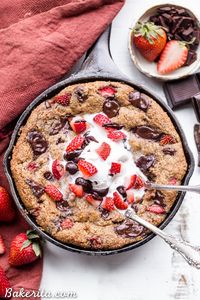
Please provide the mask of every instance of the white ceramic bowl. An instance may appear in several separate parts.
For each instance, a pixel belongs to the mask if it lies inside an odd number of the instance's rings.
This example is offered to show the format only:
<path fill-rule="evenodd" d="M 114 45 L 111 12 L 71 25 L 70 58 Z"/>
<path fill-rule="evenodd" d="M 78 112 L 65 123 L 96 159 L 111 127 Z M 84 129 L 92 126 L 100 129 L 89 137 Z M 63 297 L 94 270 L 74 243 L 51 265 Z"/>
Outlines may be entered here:
<path fill-rule="evenodd" d="M 200 43 L 196 51 L 197 53 L 197 60 L 190 65 L 191 66 L 186 66 L 179 69 L 171 73 L 164 75 L 160 75 L 157 71 L 157 64 L 154 62 L 150 62 L 145 59 L 140 53 L 133 43 L 132 40 L 132 32 L 130 29 L 129 40 L 129 49 L 132 61 L 138 69 L 140 71 L 149 77 L 157 78 L 158 79 L 167 81 L 168 80 L 173 80 L 182 78 L 194 73 L 195 73 L 200 66 Z M 156 14 L 158 8 L 171 5 L 178 8 L 182 8 L 186 9 L 189 14 L 196 19 L 199 27 L 200 29 L 200 22 L 196 15 L 189 9 L 188 8 L 172 4 L 160 4 L 162 5 L 157 5 L 147 10 L 138 20 L 135 24 L 133 24 L 132 28 L 135 27 L 136 23 L 139 21 L 143 22 L 148 21 L 150 16 Z"/>

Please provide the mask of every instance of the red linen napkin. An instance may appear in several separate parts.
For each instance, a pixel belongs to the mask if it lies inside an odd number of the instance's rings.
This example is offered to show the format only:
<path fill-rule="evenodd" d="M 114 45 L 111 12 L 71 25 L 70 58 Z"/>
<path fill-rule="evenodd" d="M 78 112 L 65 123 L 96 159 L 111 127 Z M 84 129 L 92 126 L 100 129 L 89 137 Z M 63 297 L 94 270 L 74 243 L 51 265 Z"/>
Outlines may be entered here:
<path fill-rule="evenodd" d="M 9 138 L 16 119 L 31 101 L 45 89 L 58 81 L 73 65 L 94 42 L 97 38 L 106 28 L 123 5 L 124 0 L 14 0 L 0 0 L 0 39 L 1 43 L 0 50 L 0 140 L 0 185 L 9 188 L 3 170 L 2 163 L 3 155 L 9 143 Z M 42 259 L 32 264 L 19 269 L 8 267 L 7 254 L 0 257 L 0 264 L 6 271 L 12 286 L 16 292 L 20 288 L 38 290 L 42 271 Z M 14 236 L 24 230 L 27 226 L 20 215 L 13 225 L 4 225 L 0 224 L 0 233 L 4 238 L 8 249 L 11 241 Z"/>

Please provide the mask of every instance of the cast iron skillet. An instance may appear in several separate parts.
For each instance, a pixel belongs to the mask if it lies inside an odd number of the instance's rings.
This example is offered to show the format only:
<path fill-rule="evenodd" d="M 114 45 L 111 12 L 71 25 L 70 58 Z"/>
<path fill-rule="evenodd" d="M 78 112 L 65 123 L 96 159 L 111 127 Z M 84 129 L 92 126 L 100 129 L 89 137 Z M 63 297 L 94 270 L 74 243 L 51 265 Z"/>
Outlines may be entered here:
<path fill-rule="evenodd" d="M 109 46 L 110 32 L 110 27 L 101 36 L 90 50 L 79 72 L 60 82 L 49 88 L 36 98 L 27 108 L 21 116 L 15 127 L 10 144 L 6 152 L 4 159 L 4 163 L 5 173 L 8 179 L 11 189 L 12 195 L 18 208 L 26 220 L 43 238 L 60 247 L 70 251 L 92 255 L 108 255 L 128 251 L 140 246 L 152 239 L 155 235 L 151 234 L 142 240 L 130 245 L 122 247 L 123 248 L 112 250 L 88 250 L 72 245 L 65 244 L 56 240 L 47 233 L 43 232 L 37 224 L 32 216 L 26 210 L 18 194 L 10 169 L 10 162 L 13 148 L 16 143 L 21 125 L 25 124 L 27 119 L 34 108 L 43 101 L 54 96 L 61 90 L 67 86 L 72 84 L 100 80 L 104 80 L 119 81 L 127 84 L 148 95 L 157 101 L 170 117 L 175 127 L 181 138 L 188 165 L 187 173 L 183 181 L 184 184 L 188 184 L 190 178 L 194 169 L 194 162 L 193 157 L 189 148 L 184 134 L 178 121 L 169 107 L 160 99 L 142 86 L 136 85 L 122 74 L 120 72 L 115 65 L 111 57 Z M 162 230 L 172 219 L 178 210 L 183 200 L 185 193 L 179 193 L 174 205 L 166 218 L 160 226 Z"/>

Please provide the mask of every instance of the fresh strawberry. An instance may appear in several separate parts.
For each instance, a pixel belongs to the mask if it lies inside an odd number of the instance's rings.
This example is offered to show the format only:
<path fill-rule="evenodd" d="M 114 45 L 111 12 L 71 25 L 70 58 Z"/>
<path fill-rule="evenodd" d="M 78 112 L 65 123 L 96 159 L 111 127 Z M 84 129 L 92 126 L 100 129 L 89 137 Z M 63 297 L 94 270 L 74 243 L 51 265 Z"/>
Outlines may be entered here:
<path fill-rule="evenodd" d="M 25 233 L 21 233 L 16 236 L 11 243 L 9 257 L 9 264 L 13 266 L 22 266 L 20 265 L 28 264 L 36 260 L 41 254 L 40 238 L 39 235 L 32 230 L 29 230 Z"/>
<path fill-rule="evenodd" d="M 10 296 L 6 296 L 7 290 L 11 288 L 10 283 L 2 267 L 0 267 L 0 298 L 3 299 L 8 299 L 12 297 Z"/>
<path fill-rule="evenodd" d="M 54 99 L 54 102 L 59 104 L 63 106 L 68 106 L 70 103 L 71 95 L 70 93 L 66 93 L 66 94 L 56 96 Z"/>
<path fill-rule="evenodd" d="M 104 97 L 107 97 L 115 95 L 116 91 L 116 90 L 117 89 L 112 86 L 105 86 L 103 87 L 98 89 L 99 93 Z"/>
<path fill-rule="evenodd" d="M 4 188 L 0 186 L 0 222 L 10 222 L 14 220 L 15 216 L 15 211 L 12 202 L 11 198 L 5 188 Z"/>
<path fill-rule="evenodd" d="M 130 204 L 134 203 L 135 200 L 133 191 L 129 190 L 126 191 L 128 204 Z"/>
<path fill-rule="evenodd" d="M 33 172 L 37 170 L 39 166 L 36 162 L 30 162 L 27 167 L 30 172 Z"/>
<path fill-rule="evenodd" d="M 102 208 L 108 211 L 110 211 L 114 210 L 114 199 L 111 197 L 105 197 L 102 202 L 101 205 Z"/>
<path fill-rule="evenodd" d="M 65 171 L 65 169 L 63 165 L 60 161 L 56 159 L 56 160 L 53 161 L 52 166 L 52 172 L 55 178 L 58 180 L 64 175 Z"/>
<path fill-rule="evenodd" d="M 70 152 L 78 149 L 81 148 L 82 145 L 84 141 L 84 137 L 80 136 L 82 135 L 77 135 L 76 137 L 72 139 L 72 140 L 69 144 L 66 149 L 67 152 Z"/>
<path fill-rule="evenodd" d="M 83 188 L 81 185 L 77 185 L 72 183 L 69 183 L 69 187 L 70 191 L 74 193 L 76 196 L 80 198 L 83 197 L 84 193 Z"/>
<path fill-rule="evenodd" d="M 87 177 L 88 177 L 92 176 L 98 172 L 97 168 L 95 166 L 88 162 L 82 159 L 81 158 L 78 162 L 78 167 L 79 169 L 83 174 L 84 175 Z"/>
<path fill-rule="evenodd" d="M 119 163 L 112 162 L 111 165 L 110 174 L 116 174 L 120 173 L 121 169 L 121 164 Z"/>
<path fill-rule="evenodd" d="M 96 151 L 100 157 L 104 160 L 106 160 L 110 154 L 111 150 L 111 149 L 110 145 L 105 142 L 103 142 L 100 146 L 100 147 L 96 149 Z"/>
<path fill-rule="evenodd" d="M 172 144 L 176 142 L 175 138 L 170 135 L 166 134 L 167 135 L 164 135 L 161 139 L 159 144 L 162 145 Z"/>
<path fill-rule="evenodd" d="M 166 46 L 161 55 L 157 65 L 157 69 L 158 73 L 163 74 L 161 75 L 167 74 L 176 70 L 184 65 L 187 59 L 188 55 L 188 49 L 184 42 L 179 41 L 175 40 L 170 40 L 166 45 Z"/>
<path fill-rule="evenodd" d="M 87 201 L 88 202 L 95 207 L 98 207 L 99 206 L 99 202 L 93 198 L 93 196 L 89 194 L 89 196 L 88 194 L 85 198 Z"/>
<path fill-rule="evenodd" d="M 132 32 L 133 40 L 133 42 L 140 52 L 147 60 L 151 62 L 155 60 L 160 54 L 164 48 L 166 44 L 167 38 L 166 34 L 162 27 L 158 26 L 151 22 L 146 22 L 144 23 L 138 22 Z"/>
<path fill-rule="evenodd" d="M 75 133 L 79 133 L 77 134 L 84 132 L 86 130 L 87 126 L 87 122 L 84 120 L 79 120 L 73 121 L 73 119 L 70 123 L 70 125 Z"/>
<path fill-rule="evenodd" d="M 100 113 L 98 114 L 93 118 L 94 122 L 98 124 L 100 127 L 101 125 L 101 127 L 105 124 L 111 123 L 111 121 L 107 116 Z"/>
<path fill-rule="evenodd" d="M 3 239 L 1 235 L 0 236 L 0 255 L 4 254 L 6 251 L 5 245 Z"/>
<path fill-rule="evenodd" d="M 123 198 L 120 196 L 118 192 L 114 192 L 113 194 L 113 198 L 115 206 L 119 209 L 122 210 L 124 210 L 128 208 L 128 203 L 126 202 L 124 202 Z"/>
<path fill-rule="evenodd" d="M 143 181 L 140 177 L 136 175 L 132 175 L 130 179 L 130 181 L 126 189 L 129 190 L 131 188 L 135 189 L 139 189 L 143 187 L 144 186 L 144 182 Z"/>
<path fill-rule="evenodd" d="M 107 137 L 114 141 L 117 141 L 115 142 L 120 141 L 126 139 L 127 137 L 124 133 L 120 131 L 115 130 L 113 131 L 109 131 L 107 135 Z"/>
<path fill-rule="evenodd" d="M 61 224 L 62 229 L 69 229 L 73 227 L 74 223 L 72 219 L 71 218 L 67 218 L 63 220 Z"/>
<path fill-rule="evenodd" d="M 63 195 L 56 186 L 55 186 L 51 184 L 50 184 L 45 187 L 45 191 L 49 196 L 52 200 L 57 201 L 61 201 L 63 199 Z"/>
<path fill-rule="evenodd" d="M 156 214 L 164 214 L 165 212 L 164 208 L 159 205 L 155 204 L 153 204 L 145 209 L 148 211 Z"/>

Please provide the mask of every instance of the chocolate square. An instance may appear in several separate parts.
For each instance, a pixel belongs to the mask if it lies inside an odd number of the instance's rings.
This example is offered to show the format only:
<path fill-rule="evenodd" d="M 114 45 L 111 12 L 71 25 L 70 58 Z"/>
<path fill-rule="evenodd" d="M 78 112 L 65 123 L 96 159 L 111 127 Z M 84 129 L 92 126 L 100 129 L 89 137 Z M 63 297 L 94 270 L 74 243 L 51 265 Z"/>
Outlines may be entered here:
<path fill-rule="evenodd" d="M 197 93 L 192 99 L 193 106 L 197 120 L 200 122 L 200 93 Z"/>

